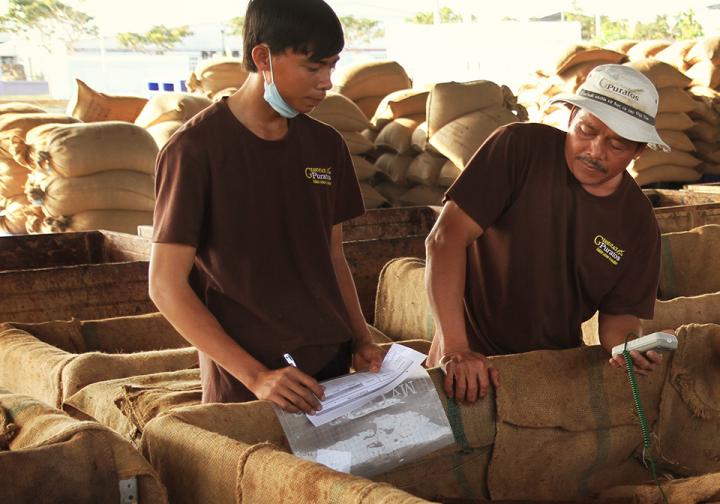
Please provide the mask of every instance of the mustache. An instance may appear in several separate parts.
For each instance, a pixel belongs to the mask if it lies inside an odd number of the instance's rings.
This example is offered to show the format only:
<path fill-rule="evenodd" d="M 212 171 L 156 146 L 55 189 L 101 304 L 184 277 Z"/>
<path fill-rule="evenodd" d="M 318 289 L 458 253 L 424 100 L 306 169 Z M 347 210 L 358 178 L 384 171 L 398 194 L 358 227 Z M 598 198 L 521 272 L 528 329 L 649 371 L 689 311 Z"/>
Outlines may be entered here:
<path fill-rule="evenodd" d="M 607 173 L 607 167 L 603 163 L 588 156 L 582 155 L 578 155 L 575 159 L 585 162 L 589 164 L 599 171 L 603 173 Z"/>

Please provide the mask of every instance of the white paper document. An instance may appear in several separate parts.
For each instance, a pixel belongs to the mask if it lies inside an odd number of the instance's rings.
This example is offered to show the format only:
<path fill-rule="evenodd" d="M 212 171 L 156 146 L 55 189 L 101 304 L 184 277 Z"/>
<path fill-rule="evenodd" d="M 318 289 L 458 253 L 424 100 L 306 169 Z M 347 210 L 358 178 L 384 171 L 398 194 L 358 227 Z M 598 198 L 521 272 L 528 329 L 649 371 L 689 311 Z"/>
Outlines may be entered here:
<path fill-rule="evenodd" d="M 407 378 L 411 370 L 418 367 L 426 359 L 426 355 L 399 344 L 393 344 L 388 352 L 378 373 L 360 372 L 346 375 L 320 383 L 325 389 L 325 400 L 321 402 L 323 408 L 314 415 L 306 415 L 313 425 L 318 426 L 325 424 L 348 413 L 396 387 Z"/>

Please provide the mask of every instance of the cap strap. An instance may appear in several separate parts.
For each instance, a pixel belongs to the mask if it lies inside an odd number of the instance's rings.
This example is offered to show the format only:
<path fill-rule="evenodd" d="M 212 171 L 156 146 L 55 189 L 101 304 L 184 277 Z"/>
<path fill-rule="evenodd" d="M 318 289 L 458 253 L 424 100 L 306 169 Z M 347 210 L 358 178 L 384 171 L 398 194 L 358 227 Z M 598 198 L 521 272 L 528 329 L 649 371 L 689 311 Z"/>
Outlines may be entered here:
<path fill-rule="evenodd" d="M 579 95 L 605 104 L 613 107 L 623 112 L 651 125 L 655 126 L 655 118 L 643 112 L 624 103 L 607 96 L 584 89 L 580 89 L 578 93 Z"/>

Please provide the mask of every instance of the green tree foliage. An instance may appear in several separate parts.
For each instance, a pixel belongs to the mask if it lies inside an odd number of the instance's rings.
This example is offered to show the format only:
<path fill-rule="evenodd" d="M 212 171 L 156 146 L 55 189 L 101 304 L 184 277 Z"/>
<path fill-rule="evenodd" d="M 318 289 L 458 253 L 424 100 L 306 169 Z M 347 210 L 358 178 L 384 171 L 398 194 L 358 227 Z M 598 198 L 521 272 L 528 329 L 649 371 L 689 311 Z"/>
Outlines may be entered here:
<path fill-rule="evenodd" d="M 657 15 L 655 21 L 647 23 L 637 22 L 635 26 L 632 36 L 633 39 L 642 40 L 655 40 L 669 38 L 670 36 L 670 26 L 666 15 Z"/>
<path fill-rule="evenodd" d="M 447 23 L 462 22 L 462 16 L 446 6 L 440 8 L 440 23 Z M 425 12 L 418 12 L 411 18 L 406 18 L 407 22 L 419 24 L 434 24 L 434 11 L 427 11 Z"/>
<path fill-rule="evenodd" d="M 132 32 L 125 32 L 117 35 L 117 40 L 122 46 L 135 51 L 142 52 L 153 52 L 161 54 L 173 48 L 186 37 L 192 35 L 188 26 L 172 27 L 167 27 L 163 25 L 156 25 L 144 34 Z"/>
<path fill-rule="evenodd" d="M 695 18 L 695 12 L 691 9 L 688 11 L 680 14 L 675 17 L 675 23 L 672 29 L 672 36 L 677 40 L 693 39 L 701 37 L 704 35 L 702 26 L 697 21 Z"/>
<path fill-rule="evenodd" d="M 73 51 L 77 41 L 88 36 L 97 36 L 98 31 L 92 17 L 58 0 L 9 0 L 8 7 L 8 13 L 4 16 L 0 16 L 0 31 L 16 34 L 30 41 L 35 42 L 50 52 L 54 42 L 60 41 L 65 45 L 69 52 Z"/>
<path fill-rule="evenodd" d="M 229 35 L 233 35 L 242 37 L 244 32 L 244 23 L 245 19 L 244 16 L 237 16 L 230 19 L 227 25 L 226 33 Z"/>
<path fill-rule="evenodd" d="M 339 17 L 343 28 L 345 40 L 347 45 L 352 46 L 367 44 L 377 39 L 384 37 L 384 31 L 379 21 L 366 18 L 361 18 L 350 15 Z"/>

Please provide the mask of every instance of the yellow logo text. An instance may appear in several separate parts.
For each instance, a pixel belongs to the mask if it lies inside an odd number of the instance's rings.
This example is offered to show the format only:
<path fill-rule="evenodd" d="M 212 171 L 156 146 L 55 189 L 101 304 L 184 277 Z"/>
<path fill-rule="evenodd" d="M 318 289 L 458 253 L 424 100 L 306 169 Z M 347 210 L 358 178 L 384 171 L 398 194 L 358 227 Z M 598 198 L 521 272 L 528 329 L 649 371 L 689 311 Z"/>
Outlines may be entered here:
<path fill-rule="evenodd" d="M 618 264 L 624 255 L 625 251 L 601 235 L 597 235 L 594 240 L 594 244 L 597 246 L 596 251 L 614 265 Z"/>
<path fill-rule="evenodd" d="M 332 168 L 307 167 L 305 170 L 305 177 L 310 180 L 313 184 L 324 185 L 332 186 Z"/>

